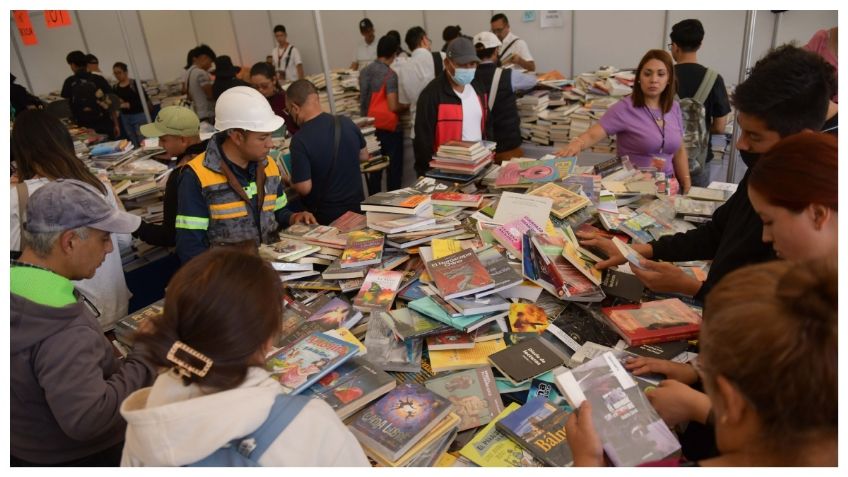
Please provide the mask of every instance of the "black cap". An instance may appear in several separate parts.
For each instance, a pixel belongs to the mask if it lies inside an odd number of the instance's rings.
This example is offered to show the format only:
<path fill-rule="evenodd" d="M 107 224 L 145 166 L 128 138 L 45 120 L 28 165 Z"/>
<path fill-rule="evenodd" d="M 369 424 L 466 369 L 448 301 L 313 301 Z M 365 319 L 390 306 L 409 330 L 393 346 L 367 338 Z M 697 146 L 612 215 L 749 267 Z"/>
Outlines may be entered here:
<path fill-rule="evenodd" d="M 360 32 L 363 32 L 369 29 L 373 29 L 375 27 L 374 26 L 370 19 L 366 18 L 364 18 L 359 22 L 359 26 Z"/>

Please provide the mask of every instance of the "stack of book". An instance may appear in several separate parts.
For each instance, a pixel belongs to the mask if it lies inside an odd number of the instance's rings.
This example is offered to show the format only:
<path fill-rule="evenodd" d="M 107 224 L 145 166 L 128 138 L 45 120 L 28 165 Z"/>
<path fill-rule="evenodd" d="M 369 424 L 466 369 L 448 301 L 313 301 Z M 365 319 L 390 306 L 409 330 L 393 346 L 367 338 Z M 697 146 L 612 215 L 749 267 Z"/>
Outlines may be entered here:
<path fill-rule="evenodd" d="M 491 163 L 495 154 L 482 142 L 456 141 L 448 141 L 440 146 L 436 154 L 429 164 L 431 168 L 448 173 L 454 173 L 475 176 Z"/>

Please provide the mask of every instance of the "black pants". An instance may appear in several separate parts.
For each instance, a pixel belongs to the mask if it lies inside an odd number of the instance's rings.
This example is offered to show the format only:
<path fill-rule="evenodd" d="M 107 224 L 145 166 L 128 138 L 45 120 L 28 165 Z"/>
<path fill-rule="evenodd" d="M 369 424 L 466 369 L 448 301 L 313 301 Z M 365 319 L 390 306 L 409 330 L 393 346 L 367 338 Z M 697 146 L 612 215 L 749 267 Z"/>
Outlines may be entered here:
<path fill-rule="evenodd" d="M 13 455 L 10 456 L 10 465 L 13 467 L 118 467 L 120 464 L 124 442 L 122 441 L 113 446 L 91 455 L 82 458 L 64 462 L 47 464 L 30 462 L 18 458 Z"/>
<path fill-rule="evenodd" d="M 403 167 L 403 135 L 402 131 L 392 132 L 377 130 L 376 135 L 381 144 L 381 153 L 391 159 L 387 169 L 382 170 L 368 174 L 367 178 L 368 194 L 372 195 L 381 191 L 381 183 L 384 170 L 388 170 L 387 185 L 387 190 L 390 191 L 400 189 L 402 181 Z"/>

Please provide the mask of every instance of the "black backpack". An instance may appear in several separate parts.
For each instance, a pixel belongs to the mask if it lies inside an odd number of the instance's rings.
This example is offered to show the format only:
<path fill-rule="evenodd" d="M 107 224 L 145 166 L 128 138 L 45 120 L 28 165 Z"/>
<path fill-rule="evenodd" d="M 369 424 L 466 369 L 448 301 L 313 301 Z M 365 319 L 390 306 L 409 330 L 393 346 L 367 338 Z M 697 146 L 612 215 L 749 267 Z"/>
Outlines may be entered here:
<path fill-rule="evenodd" d="M 84 78 L 75 78 L 71 86 L 71 95 L 70 102 L 71 110 L 76 121 L 83 125 L 97 122 L 106 116 L 106 108 L 102 107 L 98 98 L 98 94 L 106 101 L 105 94 L 100 89 L 96 83 L 90 79 Z"/>

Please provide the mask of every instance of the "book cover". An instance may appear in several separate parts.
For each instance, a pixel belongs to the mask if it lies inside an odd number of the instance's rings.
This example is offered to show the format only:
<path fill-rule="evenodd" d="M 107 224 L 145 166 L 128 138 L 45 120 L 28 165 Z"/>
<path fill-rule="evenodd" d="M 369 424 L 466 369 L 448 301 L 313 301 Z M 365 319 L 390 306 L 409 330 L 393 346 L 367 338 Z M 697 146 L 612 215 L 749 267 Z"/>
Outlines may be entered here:
<path fill-rule="evenodd" d="M 575 245 L 571 241 L 567 240 L 563 243 L 562 256 L 572 265 L 595 285 L 600 286 L 602 281 L 602 272 L 594 267 L 594 264 L 584 259 Z"/>
<path fill-rule="evenodd" d="M 687 350 L 690 343 L 686 340 L 678 340 L 674 341 L 661 343 L 645 344 L 637 346 L 631 346 L 625 349 L 625 351 L 641 356 L 655 358 L 665 360 L 671 360 Z"/>
<path fill-rule="evenodd" d="M 417 231 L 430 230 L 437 227 L 435 218 L 431 215 L 409 215 L 369 212 L 368 219 L 368 226 L 373 229 L 388 234 L 399 234 L 405 232 L 413 232 Z"/>
<path fill-rule="evenodd" d="M 149 319 L 154 318 L 162 314 L 164 309 L 164 298 L 123 318 L 116 322 L 114 330 L 116 339 L 124 345 L 131 347 L 133 346 L 134 336 L 142 324 Z"/>
<path fill-rule="evenodd" d="M 535 183 L 553 182 L 565 177 L 572 173 L 573 168 L 576 163 L 576 158 L 571 157 L 567 158 L 560 158 L 530 161 L 513 162 L 505 163 L 501 169 L 495 182 L 495 187 L 528 187 Z"/>
<path fill-rule="evenodd" d="M 571 347 L 574 352 L 586 342 L 593 342 L 608 347 L 614 347 L 620 339 L 618 334 L 610 327 L 602 313 L 595 308 L 581 304 L 572 304 L 564 310 L 562 314 L 549 325 L 549 329 L 555 327 L 560 330 L 572 340 Z"/>
<path fill-rule="evenodd" d="M 452 408 L 450 401 L 417 384 L 404 384 L 397 387 L 356 416 L 349 427 L 356 438 L 389 461 L 395 461 L 414 445 L 450 413 Z"/>
<path fill-rule="evenodd" d="M 396 387 L 396 381 L 391 375 L 378 369 L 365 359 L 356 357 L 341 365 L 327 374 L 310 387 L 304 391 L 304 395 L 318 398 L 329 404 L 341 419 L 345 419 L 372 401 Z"/>
<path fill-rule="evenodd" d="M 562 358 L 553 350 L 548 342 L 540 337 L 522 341 L 503 350 L 489 356 L 489 361 L 506 377 L 516 384 L 529 380 L 553 369 L 563 364 Z"/>
<path fill-rule="evenodd" d="M 386 192 L 380 192 L 367 197 L 362 203 L 360 208 L 364 211 L 387 212 L 417 215 L 423 209 L 431 206 L 429 195 L 421 194 L 416 191 L 409 189 L 401 189 L 396 191 Z"/>
<path fill-rule="evenodd" d="M 532 399 L 528 399 L 524 405 L 497 423 L 496 428 L 533 454 L 537 458 L 549 466 L 562 467 L 573 465 L 573 458 L 567 440 L 565 425 L 570 413 L 556 406 L 544 397 L 540 396 Z"/>
<path fill-rule="evenodd" d="M 427 268 L 436 285 L 444 298 L 449 299 L 464 296 L 485 290 L 493 286 L 494 282 L 485 268 L 472 250 L 464 250 L 440 259 L 435 259 L 427 264 Z"/>
<path fill-rule="evenodd" d="M 421 283 L 420 279 L 417 278 L 408 285 L 399 291 L 398 298 L 404 300 L 408 301 L 412 301 L 427 296 L 421 288 L 426 285 Z"/>
<path fill-rule="evenodd" d="M 616 237 L 612 237 L 612 242 L 620 253 L 631 265 L 636 267 L 642 269 L 641 261 L 644 260 L 644 257 L 628 245 L 620 240 Z"/>
<path fill-rule="evenodd" d="M 561 219 L 591 204 L 589 199 L 579 194 L 577 194 L 555 183 L 547 183 L 527 193 L 531 195 L 550 198 L 553 202 L 551 210 L 552 214 Z"/>
<path fill-rule="evenodd" d="M 440 377 L 435 377 L 427 381 L 425 385 L 428 389 L 443 397 L 447 398 L 454 406 L 454 411 L 461 419 L 459 431 L 480 427 L 488 423 L 504 409 L 501 398 L 496 386 L 494 377 L 490 368 L 486 367 L 482 367 L 461 371 Z"/>
<path fill-rule="evenodd" d="M 647 302 L 639 305 L 625 305 L 602 308 L 602 312 L 608 317 L 610 323 L 623 339 L 631 346 L 694 338 L 698 335 L 702 318 L 694 311 L 677 298 Z"/>
<path fill-rule="evenodd" d="M 326 280 L 345 280 L 359 278 L 364 278 L 364 277 L 368 270 L 367 266 L 364 266 L 352 268 L 342 268 L 341 258 L 337 258 L 321 273 L 321 277 Z"/>
<path fill-rule="evenodd" d="M 363 343 L 347 328 L 339 328 L 335 329 L 332 329 L 325 332 L 326 335 L 336 338 L 357 346 L 358 350 L 356 354 L 357 356 L 361 356 L 365 354 L 367 350 Z"/>
<path fill-rule="evenodd" d="M 304 243 L 289 239 L 281 239 L 280 241 L 270 244 L 261 244 L 258 249 L 260 257 L 270 261 L 291 260 L 319 251 L 320 247 Z"/>
<path fill-rule="evenodd" d="M 487 248 L 477 253 L 477 257 L 486 269 L 494 282 L 493 288 L 474 294 L 476 298 L 481 298 L 507 289 L 518 285 L 522 283 L 523 279 L 520 274 L 516 272 L 503 255 L 493 248 Z"/>
<path fill-rule="evenodd" d="M 466 349 L 473 348 L 475 344 L 472 334 L 462 332 L 455 330 L 445 332 L 428 336 L 427 335 L 426 342 L 429 351 L 457 349 Z"/>
<path fill-rule="evenodd" d="M 340 266 L 342 269 L 349 268 L 353 268 L 376 264 L 380 263 L 383 252 L 384 236 L 379 232 L 368 230 L 354 231 L 349 233 L 344 251 L 340 259 Z"/>
<path fill-rule="evenodd" d="M 675 436 L 658 415 L 644 393 L 612 352 L 605 352 L 600 356 L 570 370 L 564 368 L 555 372 L 555 384 L 573 407 L 577 408 L 585 400 L 590 400 L 593 410 L 592 419 L 598 436 L 603 444 L 605 452 L 615 466 L 632 467 L 647 462 L 664 459 L 679 451 L 680 445 Z"/>
<path fill-rule="evenodd" d="M 431 195 L 431 200 L 434 205 L 456 206 L 469 207 L 478 207 L 483 199 L 483 194 L 467 194 L 456 192 L 436 192 Z"/>
<path fill-rule="evenodd" d="M 314 333 L 295 343 L 272 354 L 266 361 L 266 368 L 271 372 L 271 377 L 280 382 L 285 394 L 298 394 L 313 384 L 324 375 L 355 355 L 358 351 L 357 346 L 321 333 Z"/>
<path fill-rule="evenodd" d="M 633 302 L 640 302 L 645 290 L 644 286 L 639 278 L 632 274 L 626 273 L 621 271 L 608 269 L 604 275 L 601 287 L 607 295 L 619 298 Z"/>
<path fill-rule="evenodd" d="M 511 303 L 508 317 L 511 331 L 515 333 L 541 333 L 548 327 L 548 320 L 544 310 L 536 305 L 525 303 Z"/>
<path fill-rule="evenodd" d="M 281 233 L 282 237 L 317 245 L 329 246 L 335 248 L 343 248 L 346 244 L 347 240 L 345 234 L 340 234 L 338 230 L 333 227 L 315 224 L 310 224 L 300 223 L 290 226 Z"/>
<path fill-rule="evenodd" d="M 433 297 L 429 296 L 428 296 L 408 302 L 408 307 L 428 317 L 436 320 L 458 330 L 467 332 L 492 320 L 486 318 L 490 315 L 481 314 L 466 316 L 452 316 L 434 301 Z"/>
<path fill-rule="evenodd" d="M 488 360 L 489 356 L 500 351 L 505 349 L 506 345 L 502 338 L 487 341 L 475 343 L 474 347 L 469 349 L 459 349 L 439 351 L 433 351 L 429 353 L 431 370 L 436 373 L 444 371 L 474 368 L 482 366 L 488 366 L 489 362 Z"/>
<path fill-rule="evenodd" d="M 354 300 L 354 306 L 360 309 L 372 310 L 377 309 L 387 310 L 391 307 L 403 277 L 403 273 L 399 271 L 388 271 L 377 269 L 370 269 L 359 291 Z"/>
<path fill-rule="evenodd" d="M 453 329 L 447 325 L 438 321 L 428 318 L 417 312 L 409 308 L 398 308 L 385 313 L 381 313 L 381 317 L 388 322 L 393 331 L 398 338 L 402 340 L 406 340 L 412 338 L 417 338 L 439 333 Z"/>
<path fill-rule="evenodd" d="M 366 217 L 362 214 L 351 211 L 346 211 L 346 212 L 328 225 L 331 227 L 335 227 L 340 233 L 344 234 L 365 228 L 366 224 Z"/>
<path fill-rule="evenodd" d="M 496 208 L 492 221 L 498 224 L 505 224 L 525 216 L 531 220 L 540 228 L 544 228 L 549 221 L 550 212 L 553 201 L 550 198 L 533 196 L 509 192 L 503 192 Z"/>
<path fill-rule="evenodd" d="M 319 309 L 312 315 L 308 318 L 307 322 L 318 322 L 324 330 L 329 330 L 343 327 L 348 328 L 361 318 L 361 313 L 353 309 L 350 303 L 341 298 L 337 297 L 331 300 Z"/>
<path fill-rule="evenodd" d="M 524 216 L 506 223 L 495 228 L 491 233 L 494 239 L 503 246 L 515 257 L 521 257 L 522 251 L 522 236 L 531 231 L 539 233 L 543 233 L 543 229 L 531 219 L 526 216 Z"/>
<path fill-rule="evenodd" d="M 480 467 L 539 467 L 543 465 L 533 455 L 497 430 L 496 424 L 520 408 L 519 404 L 511 403 L 479 432 L 459 451 L 461 455 Z"/>
<path fill-rule="evenodd" d="M 555 385 L 541 379 L 533 379 L 530 384 L 530 387 L 527 398 L 528 401 L 539 396 L 543 397 L 556 406 L 568 412 L 573 412 L 573 410 L 564 397 L 560 394 Z"/>

